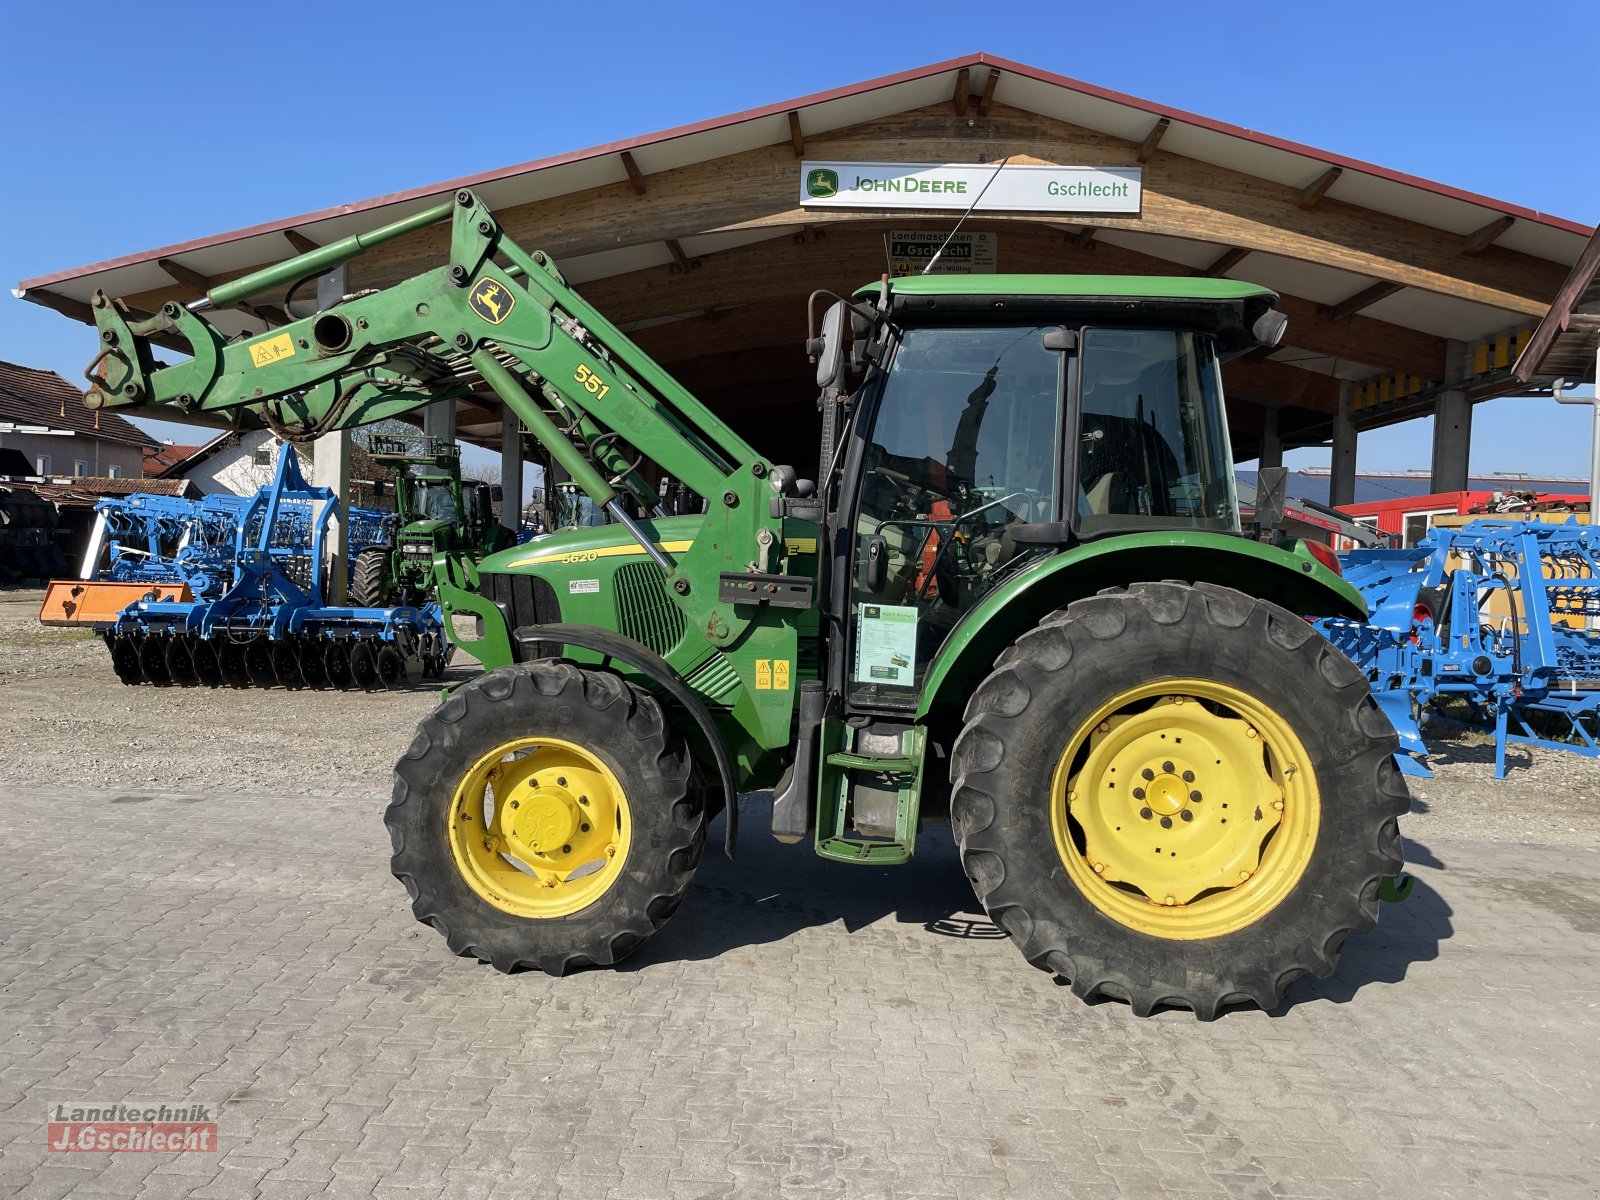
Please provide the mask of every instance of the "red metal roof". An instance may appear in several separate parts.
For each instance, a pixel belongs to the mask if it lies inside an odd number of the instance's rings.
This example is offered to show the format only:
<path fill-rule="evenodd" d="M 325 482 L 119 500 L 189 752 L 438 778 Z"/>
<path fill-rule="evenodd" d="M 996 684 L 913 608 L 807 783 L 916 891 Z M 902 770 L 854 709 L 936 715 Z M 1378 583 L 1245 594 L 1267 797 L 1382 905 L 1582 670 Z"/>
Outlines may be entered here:
<path fill-rule="evenodd" d="M 976 53 L 922 67 L 686 125 L 350 203 L 36 277 L 18 284 L 17 294 L 104 271 L 178 255 L 229 242 L 482 185 L 520 175 L 657 144 L 675 139 L 787 113 L 964 68 L 985 67 L 1036 81 L 1262 146 L 1299 155 L 1313 160 L 1585 237 L 1594 232 L 1589 226 L 1405 173 L 1206 117 L 984 53 Z"/>

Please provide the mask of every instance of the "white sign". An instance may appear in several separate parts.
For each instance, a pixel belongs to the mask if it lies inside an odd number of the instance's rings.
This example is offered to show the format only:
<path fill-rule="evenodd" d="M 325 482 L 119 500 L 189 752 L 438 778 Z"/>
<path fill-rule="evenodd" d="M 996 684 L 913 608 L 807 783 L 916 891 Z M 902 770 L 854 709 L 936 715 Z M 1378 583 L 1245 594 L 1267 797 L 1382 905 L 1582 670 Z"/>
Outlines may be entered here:
<path fill-rule="evenodd" d="M 960 274 L 993 273 L 997 271 L 997 235 L 988 232 L 951 234 L 940 232 L 906 231 L 892 231 L 888 234 L 890 275 L 896 278 L 921 274 L 940 247 L 949 240 L 930 274 Z"/>
<path fill-rule="evenodd" d="M 929 164 L 827 161 L 802 162 L 800 203 L 807 208 L 861 208 L 965 210 L 977 200 L 976 211 L 1137 214 L 1140 210 L 1142 170 L 1137 167 L 1102 167 L 1008 164 L 997 170 L 997 164 Z"/>

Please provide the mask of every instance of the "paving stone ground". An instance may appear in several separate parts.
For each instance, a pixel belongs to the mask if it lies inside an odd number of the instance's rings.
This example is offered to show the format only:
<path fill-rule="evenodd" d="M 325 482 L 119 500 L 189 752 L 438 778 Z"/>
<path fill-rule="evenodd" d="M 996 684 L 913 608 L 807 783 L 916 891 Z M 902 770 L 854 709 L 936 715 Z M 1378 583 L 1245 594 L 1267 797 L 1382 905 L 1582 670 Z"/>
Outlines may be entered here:
<path fill-rule="evenodd" d="M 868 871 L 832 866 L 762 836 L 759 800 L 752 800 L 739 862 L 709 855 L 679 916 L 624 967 L 554 980 L 533 973 L 509 978 L 446 953 L 441 938 L 411 920 L 401 887 L 388 874 L 380 798 L 0 786 L 0 1192 L 36 1197 L 663 1197 L 1592 1196 L 1600 1133 L 1600 856 L 1593 849 L 1438 840 L 1409 847 L 1418 887 L 1372 934 L 1351 941 L 1336 977 L 1297 985 L 1278 1013 L 1239 1012 L 1207 1025 L 1176 1011 L 1139 1021 L 1118 1003 L 1084 1004 L 1023 961 L 975 907 L 943 828 L 929 829 L 910 868 Z M 46 1105 L 92 1099 L 218 1103 L 220 1152 L 204 1155 L 47 1153 Z"/>

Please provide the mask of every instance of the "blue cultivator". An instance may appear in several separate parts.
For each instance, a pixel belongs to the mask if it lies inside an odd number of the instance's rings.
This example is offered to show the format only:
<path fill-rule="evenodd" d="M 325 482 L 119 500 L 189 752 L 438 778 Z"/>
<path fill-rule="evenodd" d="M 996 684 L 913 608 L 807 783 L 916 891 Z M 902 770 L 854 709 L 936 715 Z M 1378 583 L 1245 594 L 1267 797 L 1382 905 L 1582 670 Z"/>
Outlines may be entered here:
<path fill-rule="evenodd" d="M 1496 747 L 1495 778 L 1504 778 L 1507 743 L 1537 745 L 1600 757 L 1600 632 L 1589 627 L 1600 614 L 1600 531 L 1571 521 L 1561 525 L 1481 519 L 1456 530 L 1436 529 L 1429 539 L 1410 550 L 1358 550 L 1342 556 L 1345 577 L 1365 594 L 1371 615 L 1367 624 L 1337 618 L 1317 622 L 1324 635 L 1369 675 L 1375 698 L 1401 734 L 1400 767 L 1411 775 L 1429 776 L 1419 720 L 1426 714 L 1494 731 Z"/>
<path fill-rule="evenodd" d="M 191 586 L 196 598 L 183 601 L 139 600 L 121 611 L 105 636 L 117 674 L 126 683 L 197 685 L 391 688 L 442 675 L 448 653 L 440 611 L 434 604 L 421 608 L 361 608 L 324 606 L 324 548 L 328 524 L 338 509 L 331 489 L 310 487 L 301 475 L 294 450 L 284 447 L 273 485 L 248 501 L 236 520 L 225 585 L 202 591 Z M 173 564 L 201 561 L 185 559 L 181 550 Z"/>

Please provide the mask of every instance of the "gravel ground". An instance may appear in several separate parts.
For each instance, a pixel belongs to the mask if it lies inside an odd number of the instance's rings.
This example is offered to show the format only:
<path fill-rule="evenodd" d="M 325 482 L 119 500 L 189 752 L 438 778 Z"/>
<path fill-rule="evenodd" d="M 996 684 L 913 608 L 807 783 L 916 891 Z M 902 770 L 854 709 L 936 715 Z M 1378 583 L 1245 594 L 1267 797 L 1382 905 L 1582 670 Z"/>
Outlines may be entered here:
<path fill-rule="evenodd" d="M 4 695 L 5 780 L 17 785 L 77 784 L 119 788 L 387 795 L 393 763 L 439 695 L 435 687 L 381 693 L 126 687 L 116 679 L 101 641 L 78 631 L 41 627 L 36 620 L 41 593 L 32 589 L 0 592 L 0 695 Z M 1484 735 L 1430 727 L 1435 779 L 1411 781 L 1415 810 L 1402 827 L 1408 838 L 1425 844 L 1434 837 L 1495 842 L 1579 846 L 1600 846 L 1600 760 L 1519 746 L 1510 750 L 1508 779 L 1492 779 L 1493 745 Z M 459 655 L 447 679 L 469 678 L 475 666 Z"/>

